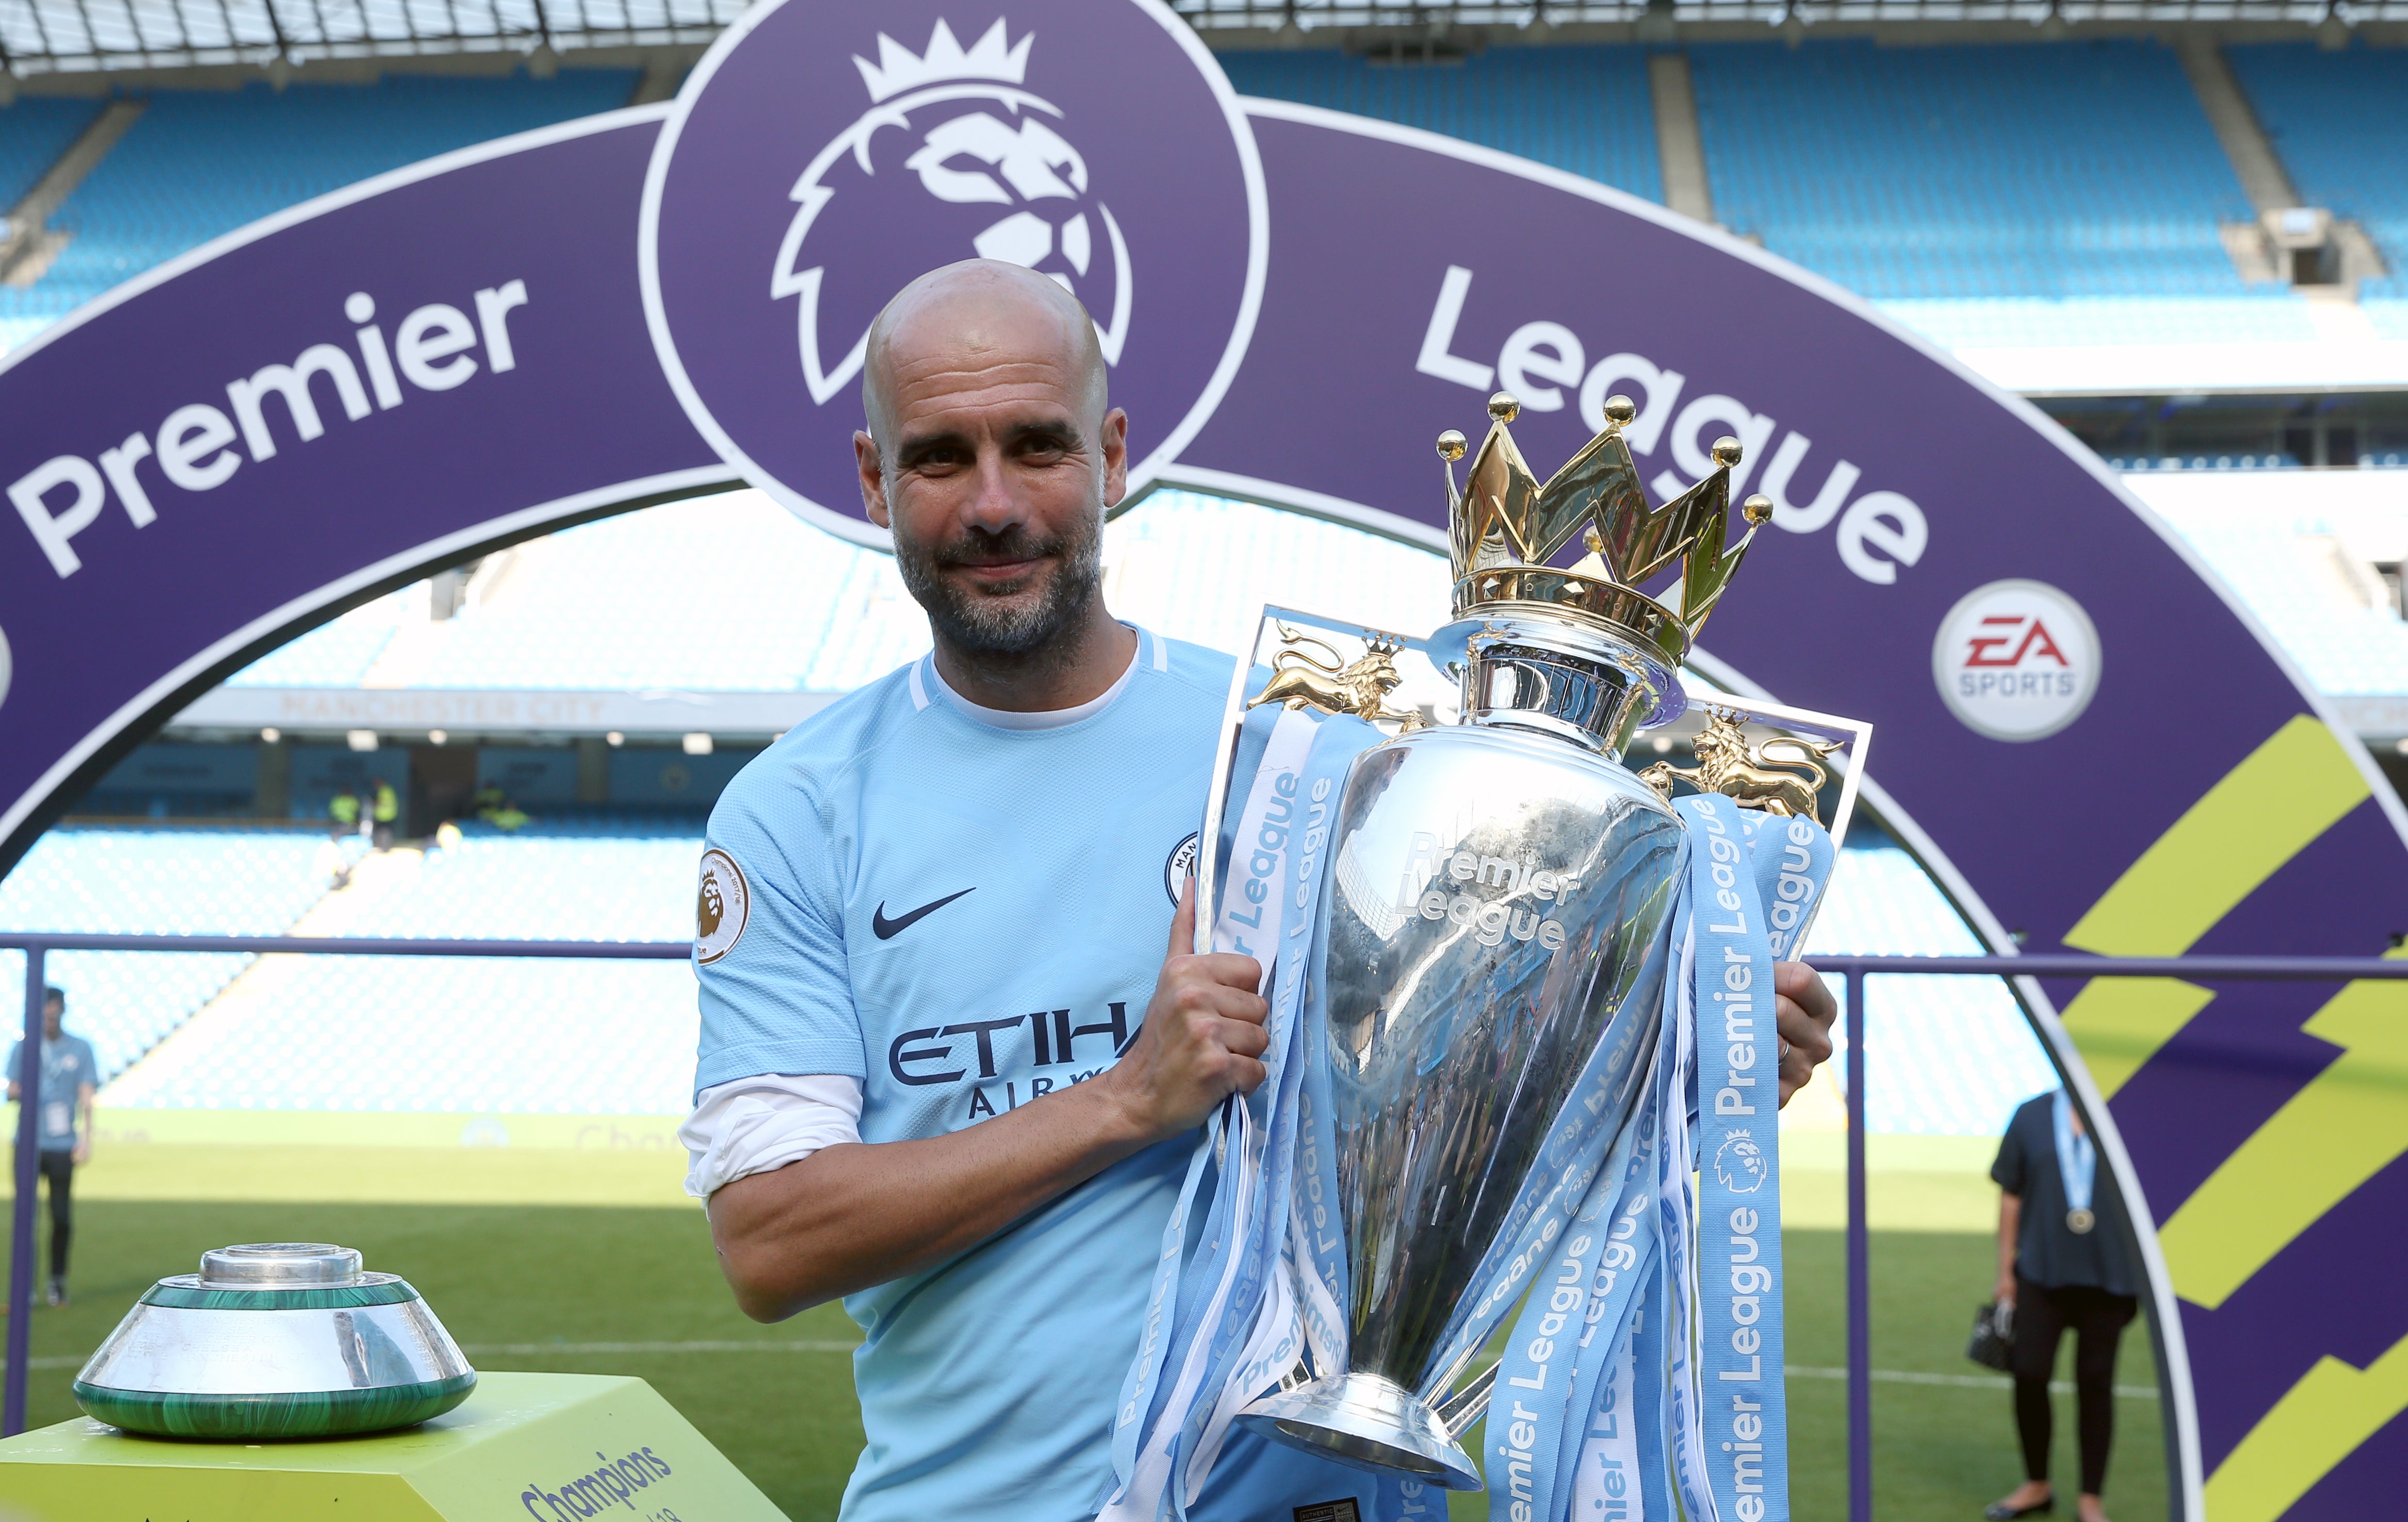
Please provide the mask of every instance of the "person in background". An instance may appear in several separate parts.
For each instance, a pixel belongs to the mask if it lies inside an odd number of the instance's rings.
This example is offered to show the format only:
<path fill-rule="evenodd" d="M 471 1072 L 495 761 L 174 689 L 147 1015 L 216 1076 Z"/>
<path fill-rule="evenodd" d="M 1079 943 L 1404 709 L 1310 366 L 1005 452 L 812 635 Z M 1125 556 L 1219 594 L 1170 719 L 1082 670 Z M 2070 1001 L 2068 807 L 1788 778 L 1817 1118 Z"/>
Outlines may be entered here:
<path fill-rule="evenodd" d="M 373 785 L 372 817 L 374 848 L 380 852 L 391 850 L 399 809 L 396 792 L 388 781 L 378 779 Z"/>
<path fill-rule="evenodd" d="M 330 824 L 330 837 L 337 840 L 356 832 L 361 822 L 362 801 L 356 791 L 347 784 L 337 792 L 329 803 L 327 811 Z"/>
<path fill-rule="evenodd" d="M 497 784 L 487 783 L 477 791 L 472 799 L 476 818 L 507 831 L 515 831 L 529 822 L 529 816 L 518 808 Z"/>
<path fill-rule="evenodd" d="M 63 1033 L 65 995 L 53 985 L 44 990 L 44 1032 L 39 1054 L 39 1087 L 36 1123 L 40 1175 L 48 1186 L 51 1228 L 48 1303 L 55 1308 L 68 1303 L 66 1278 L 72 1230 L 72 1170 L 90 1160 L 98 1070 L 93 1048 L 83 1039 Z M 12 1044 L 7 1059 L 7 1097 L 11 1102 L 22 1102 L 22 1040 Z"/>
<path fill-rule="evenodd" d="M 2053 1414 L 2049 1386 L 2060 1338 L 2069 1328 L 2076 1333 L 2075 1375 L 2080 1474 L 2079 1522 L 2106 1522 L 2101 1491 L 2112 1445 L 2114 1375 L 2121 1332 L 2137 1313 L 2138 1278 L 2129 1249 L 2130 1228 L 2112 1180 L 2098 1168 L 2097 1149 L 2071 1096 L 2060 1090 L 2027 1100 L 2012 1118 L 1990 1174 L 2002 1191 L 1999 1221 L 1997 1301 L 2012 1310 L 2013 1401 L 2027 1480 L 1983 1513 L 1992 1522 L 2053 1512 L 2056 1503 L 2049 1469 Z"/>

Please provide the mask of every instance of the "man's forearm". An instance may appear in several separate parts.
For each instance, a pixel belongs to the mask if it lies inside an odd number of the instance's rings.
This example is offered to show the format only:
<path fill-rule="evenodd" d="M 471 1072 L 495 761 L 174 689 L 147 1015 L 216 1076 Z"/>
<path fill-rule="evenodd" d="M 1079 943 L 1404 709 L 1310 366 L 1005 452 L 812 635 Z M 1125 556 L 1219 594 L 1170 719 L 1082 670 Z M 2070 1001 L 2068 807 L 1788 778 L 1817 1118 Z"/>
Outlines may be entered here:
<path fill-rule="evenodd" d="M 740 1308 L 758 1321 L 778 1321 L 818 1303 L 913 1272 L 974 1246 L 1039 1207 L 1155 1140 L 1105 1083 L 1091 1080 L 960 1131 L 937 1138 L 831 1146 L 787 1167 L 731 1182 L 710 1196 L 710 1212 L 715 1245 Z"/>

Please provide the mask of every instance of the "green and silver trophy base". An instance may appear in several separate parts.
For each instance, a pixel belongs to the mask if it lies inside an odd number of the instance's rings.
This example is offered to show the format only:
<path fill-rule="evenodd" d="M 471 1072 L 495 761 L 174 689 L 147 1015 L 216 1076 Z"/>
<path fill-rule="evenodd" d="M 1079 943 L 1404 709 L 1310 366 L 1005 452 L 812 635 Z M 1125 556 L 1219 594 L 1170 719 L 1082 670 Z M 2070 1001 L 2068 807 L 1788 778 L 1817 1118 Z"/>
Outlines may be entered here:
<path fill-rule="evenodd" d="M 532 1516 L 538 1522 L 577 1522 L 607 1514 L 650 1522 L 785 1522 L 782 1514 L 668 1403 L 641 1380 L 630 1377 L 486 1371 L 465 1401 L 421 1425 L 369 1436 L 258 1443 L 188 1441 L 136 1435 L 93 1419 L 76 1419 L 0 1442 L 0 1517 L 23 1522 L 460 1522 Z"/>

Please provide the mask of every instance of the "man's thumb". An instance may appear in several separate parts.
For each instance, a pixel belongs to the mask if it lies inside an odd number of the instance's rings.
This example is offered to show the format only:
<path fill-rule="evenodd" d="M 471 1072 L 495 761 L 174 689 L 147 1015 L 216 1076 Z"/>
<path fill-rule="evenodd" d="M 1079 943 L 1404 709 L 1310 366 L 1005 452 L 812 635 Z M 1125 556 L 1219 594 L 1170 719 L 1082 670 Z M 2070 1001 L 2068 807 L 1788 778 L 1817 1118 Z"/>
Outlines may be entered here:
<path fill-rule="evenodd" d="M 1185 879 L 1172 924 L 1167 958 L 1194 954 L 1195 948 L 1196 898 L 1197 880 L 1192 872 Z"/>

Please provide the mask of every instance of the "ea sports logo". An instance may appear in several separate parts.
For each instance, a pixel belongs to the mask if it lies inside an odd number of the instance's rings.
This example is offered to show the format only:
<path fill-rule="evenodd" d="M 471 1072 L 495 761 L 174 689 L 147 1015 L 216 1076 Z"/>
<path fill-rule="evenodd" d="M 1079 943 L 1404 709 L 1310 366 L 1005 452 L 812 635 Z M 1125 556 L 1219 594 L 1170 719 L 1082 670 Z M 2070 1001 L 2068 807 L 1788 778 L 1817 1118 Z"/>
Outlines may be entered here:
<path fill-rule="evenodd" d="M 1989 583 L 1962 597 L 1941 623 L 1933 646 L 1933 674 L 1942 699 L 1962 724 L 1987 737 L 2009 741 L 2035 740 L 2060 731 L 2080 716 L 2098 689 L 2102 656 L 2096 629 L 2082 607 L 2061 590 L 2036 581 L 2010 580 Z"/>
<path fill-rule="evenodd" d="M 916 274 L 967 258 L 990 257 L 1039 270 L 1079 297 L 1096 322 L 1115 402 L 1131 413 L 1132 490 L 1170 461 L 1209 417 L 1250 337 L 1267 250 L 1262 182 L 1250 131 L 1222 74 L 1186 26 L 1154 0 L 1014 0 L 1007 8 L 959 0 L 910 0 L 867 8 L 832 0 L 767 0 L 728 31 L 691 75 L 662 130 L 647 177 L 639 244 L 644 299 L 657 357 L 691 421 L 730 465 L 792 509 L 864 543 L 885 540 L 862 516 L 850 438 L 864 422 L 857 391 L 869 325 L 883 304 Z"/>

